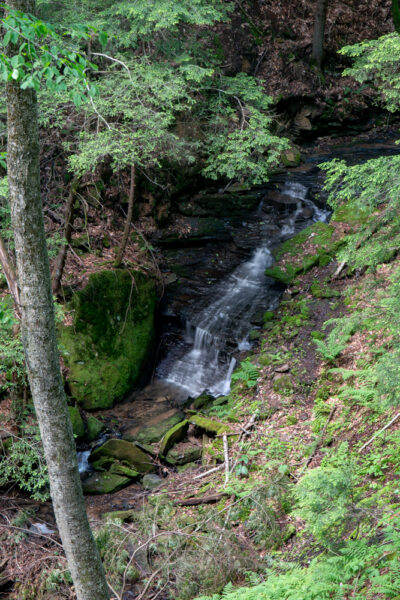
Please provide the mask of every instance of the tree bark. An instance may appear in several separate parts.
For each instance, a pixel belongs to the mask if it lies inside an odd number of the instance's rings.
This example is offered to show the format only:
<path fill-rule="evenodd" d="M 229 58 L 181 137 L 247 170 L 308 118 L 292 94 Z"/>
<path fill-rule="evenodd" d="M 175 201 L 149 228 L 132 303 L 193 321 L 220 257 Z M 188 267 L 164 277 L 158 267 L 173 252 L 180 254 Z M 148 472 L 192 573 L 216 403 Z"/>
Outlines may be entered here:
<path fill-rule="evenodd" d="M 42 439 L 49 475 L 51 496 L 58 527 L 78 600 L 109 600 L 109 594 L 101 562 L 88 520 L 79 476 L 75 445 L 60 370 L 55 327 L 51 282 L 40 195 L 38 125 L 36 92 L 30 89 L 21 90 L 17 82 L 11 81 L 7 83 L 8 137 L 8 176 L 12 223 L 16 250 L 17 269 L 20 292 L 22 341 L 24 346 L 28 376 Z M 34 14 L 35 0 L 9 0 L 11 8 Z"/>
<path fill-rule="evenodd" d="M 323 61 L 324 51 L 324 40 L 326 20 L 328 0 L 317 0 L 317 4 L 316 8 L 314 25 L 313 36 L 312 59 L 316 64 L 320 69 Z"/>
<path fill-rule="evenodd" d="M 400 13 L 399 0 L 392 0 L 392 17 L 395 30 L 399 33 L 400 33 Z"/>
<path fill-rule="evenodd" d="M 8 287 L 13 297 L 14 301 L 14 305 L 15 315 L 20 319 L 20 304 L 19 293 L 16 275 L 14 269 L 14 268 L 2 238 L 0 236 L 0 263 L 7 282 Z"/>
<path fill-rule="evenodd" d="M 74 209 L 77 188 L 79 184 L 79 180 L 73 180 L 70 190 L 68 201 L 65 212 L 64 242 L 55 260 L 52 273 L 52 290 L 54 295 L 57 296 L 60 290 L 62 277 L 66 260 L 68 250 L 68 246 L 71 240 L 73 227 L 74 213 L 75 207 Z"/>
<path fill-rule="evenodd" d="M 135 192 L 135 165 L 131 165 L 131 177 L 129 197 L 128 208 L 123 235 L 114 265 L 117 267 L 119 267 L 122 261 L 129 235 L 133 213 L 134 200 Z"/>

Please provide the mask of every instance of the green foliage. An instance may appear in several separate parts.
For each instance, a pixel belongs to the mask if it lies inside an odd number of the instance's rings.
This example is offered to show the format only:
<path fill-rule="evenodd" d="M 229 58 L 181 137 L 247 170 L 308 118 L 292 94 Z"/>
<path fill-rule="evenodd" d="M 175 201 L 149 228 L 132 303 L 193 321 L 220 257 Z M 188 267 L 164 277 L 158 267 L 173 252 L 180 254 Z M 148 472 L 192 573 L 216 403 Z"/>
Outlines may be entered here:
<path fill-rule="evenodd" d="M 332 319 L 325 322 L 323 328 L 325 328 L 331 325 L 335 325 L 326 337 L 326 339 L 322 340 L 315 337 L 313 339 L 318 351 L 322 356 L 324 360 L 334 362 L 339 355 L 346 347 L 348 342 L 353 334 L 355 333 L 357 325 L 354 319 L 348 318 L 342 319 Z"/>
<path fill-rule="evenodd" d="M 306 531 L 312 534 L 315 539 L 329 546 L 333 542 L 337 541 L 343 532 L 344 528 L 348 526 L 353 506 L 352 498 L 353 490 L 353 482 L 349 463 L 339 466 L 322 466 L 311 470 L 301 478 L 294 491 L 297 501 L 297 515 L 305 521 Z"/>
<path fill-rule="evenodd" d="M 232 377 L 232 381 L 242 381 L 246 387 L 250 388 L 256 386 L 259 375 L 259 370 L 251 361 L 249 357 L 240 363 L 240 367 L 234 371 Z"/>
<path fill-rule="evenodd" d="M 26 490 L 33 499 L 43 501 L 49 499 L 48 475 L 39 430 L 37 425 L 24 423 L 21 427 L 21 437 L 13 436 L 12 442 L 5 455 L 0 455 L 0 486 L 15 482 L 22 490 Z"/>
<path fill-rule="evenodd" d="M 30 15 L 14 10 L 9 9 L 6 16 L 2 19 L 3 37 L 0 44 L 4 51 L 11 43 L 12 55 L 0 53 L 0 78 L 4 81 L 14 80 L 19 83 L 22 89 L 32 88 L 38 91 L 43 83 L 50 92 L 65 92 L 72 87 L 72 97 L 77 107 L 86 100 L 87 96 L 93 97 L 96 91 L 95 87 L 89 86 L 86 73 L 87 68 L 97 70 L 96 65 L 92 64 L 75 48 L 67 48 L 63 39 L 54 27 Z M 82 26 L 70 34 L 72 38 L 88 39 L 94 34 L 88 27 Z"/>
<path fill-rule="evenodd" d="M 352 46 L 347 46 L 341 49 L 340 53 L 354 59 L 354 63 L 352 67 L 345 70 L 343 74 L 352 76 L 359 82 L 368 82 L 375 86 L 384 96 L 387 109 L 394 113 L 399 108 L 400 96 L 400 75 L 398 69 L 398 58 L 400 55 L 400 36 L 396 33 L 392 33 L 375 40 L 368 40 Z"/>
<path fill-rule="evenodd" d="M 66 142 L 72 171 L 79 174 L 94 170 L 98 164 L 110 160 L 115 171 L 134 164 L 143 171 L 154 169 L 159 175 L 166 166 L 198 168 L 207 178 L 243 178 L 254 183 L 266 182 L 270 168 L 278 163 L 281 152 L 288 147 L 287 141 L 272 134 L 271 98 L 267 96 L 257 79 L 242 73 L 227 77 L 223 70 L 224 58 L 218 38 L 208 28 L 228 19 L 234 3 L 217 0 L 208 1 L 202 0 L 175 2 L 168 0 L 144 2 L 107 2 L 100 9 L 94 0 L 83 3 L 59 3 L 54 12 L 46 1 L 40 4 L 44 15 L 60 21 L 68 27 L 73 11 L 77 13 L 87 28 L 102 29 L 106 25 L 109 32 L 109 53 L 93 52 L 92 59 L 101 68 L 95 82 L 99 92 L 95 103 L 85 107 L 85 114 L 80 115 L 87 125 L 79 136 L 73 135 Z M 43 124 L 65 130 L 66 95 L 45 92 L 42 96 Z"/>
<path fill-rule="evenodd" d="M 0 302 L 0 392 L 3 392 L 11 388 L 15 388 L 25 382 L 25 357 L 21 339 L 19 334 L 15 335 L 13 329 L 17 322 L 13 312 L 11 299 L 10 297 Z"/>

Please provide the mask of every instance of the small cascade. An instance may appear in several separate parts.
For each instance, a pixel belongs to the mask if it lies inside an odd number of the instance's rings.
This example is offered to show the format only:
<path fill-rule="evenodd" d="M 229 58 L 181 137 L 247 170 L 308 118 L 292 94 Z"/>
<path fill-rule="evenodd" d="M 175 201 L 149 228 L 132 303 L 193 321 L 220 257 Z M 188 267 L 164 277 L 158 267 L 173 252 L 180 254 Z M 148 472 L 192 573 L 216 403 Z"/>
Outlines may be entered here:
<path fill-rule="evenodd" d="M 274 263 L 270 249 L 271 239 L 261 240 L 261 245 L 253 253 L 250 259 L 240 265 L 213 289 L 212 299 L 208 306 L 185 321 L 186 330 L 183 342 L 171 350 L 157 368 L 158 378 L 186 392 L 187 396 L 195 397 L 206 390 L 214 396 L 229 394 L 231 376 L 236 363 L 234 353 L 250 349 L 249 334 L 259 320 L 255 317 L 257 312 L 275 309 L 279 303 L 280 291 L 274 283 L 265 276 L 265 269 Z M 319 209 L 307 198 L 308 188 L 297 182 L 286 182 L 282 190 L 282 195 L 292 197 L 294 202 L 288 202 L 288 207 L 294 208 L 286 218 L 277 239 L 286 239 L 292 236 L 305 225 L 303 221 L 326 221 L 330 213 Z M 264 207 L 264 200 L 258 207 L 257 213 L 260 217 Z M 307 207 L 310 216 L 304 218 L 304 212 Z"/>
<path fill-rule="evenodd" d="M 78 464 L 79 473 L 82 475 L 86 473 L 92 469 L 92 468 L 88 460 L 91 452 L 91 450 L 87 450 L 85 451 L 77 452 Z"/>

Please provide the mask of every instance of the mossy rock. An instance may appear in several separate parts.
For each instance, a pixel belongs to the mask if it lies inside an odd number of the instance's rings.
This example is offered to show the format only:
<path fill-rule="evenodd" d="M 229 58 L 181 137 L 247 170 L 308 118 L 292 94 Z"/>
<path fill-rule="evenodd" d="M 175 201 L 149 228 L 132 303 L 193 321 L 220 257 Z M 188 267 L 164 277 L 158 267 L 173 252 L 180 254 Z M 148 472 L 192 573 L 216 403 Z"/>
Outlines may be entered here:
<path fill-rule="evenodd" d="M 116 474 L 105 472 L 107 473 L 96 473 L 90 476 L 82 482 L 82 486 L 84 494 L 105 494 L 115 492 L 125 487 L 131 483 L 131 478 Z"/>
<path fill-rule="evenodd" d="M 87 437 L 89 441 L 93 441 L 98 439 L 101 433 L 105 428 L 105 424 L 95 417 L 90 414 L 87 418 Z"/>
<path fill-rule="evenodd" d="M 282 375 L 274 380 L 273 383 L 273 390 L 278 393 L 292 393 L 294 389 L 293 381 L 289 375 Z"/>
<path fill-rule="evenodd" d="M 140 473 L 146 473 L 154 471 L 154 465 L 152 464 L 150 456 L 142 451 L 134 444 L 125 440 L 115 439 L 110 439 L 101 446 L 93 451 L 90 456 L 89 460 L 92 464 L 102 457 L 108 457 L 122 461 L 131 466 Z"/>
<path fill-rule="evenodd" d="M 108 472 L 111 473 L 120 475 L 128 477 L 132 479 L 136 479 L 140 476 L 139 472 L 121 463 L 117 462 L 116 462 L 111 465 L 111 466 Z"/>
<path fill-rule="evenodd" d="M 176 425 L 181 422 L 185 420 L 185 414 L 180 411 L 174 415 L 152 426 L 146 428 L 142 430 L 135 436 L 135 440 L 136 440 L 141 444 L 150 444 L 159 442 L 168 431 Z M 128 440 L 128 437 L 124 438 Z"/>
<path fill-rule="evenodd" d="M 183 440 L 187 433 L 189 426 L 188 419 L 179 423 L 169 430 L 164 436 L 161 443 L 160 450 L 160 455 L 165 456 L 172 447 L 175 444 Z"/>
<path fill-rule="evenodd" d="M 68 406 L 68 409 L 71 422 L 74 436 L 78 439 L 83 438 L 85 434 L 85 430 L 84 423 L 82 418 L 78 407 L 74 406 Z"/>
<path fill-rule="evenodd" d="M 167 462 L 173 465 L 177 465 L 181 466 L 188 463 L 192 463 L 200 459 L 202 455 L 202 448 L 199 446 L 191 446 L 184 448 L 174 447 L 167 453 L 166 458 Z"/>
<path fill-rule="evenodd" d="M 298 166 L 301 162 L 301 152 L 295 146 L 291 146 L 288 150 L 285 151 L 281 154 L 280 159 L 281 163 L 286 167 L 294 167 Z"/>
<path fill-rule="evenodd" d="M 208 433 L 214 435 L 218 435 L 224 433 L 231 432 L 231 428 L 226 424 L 215 421 L 207 417 L 205 417 L 199 414 L 189 416 L 189 422 L 195 425 L 200 429 Z"/>
<path fill-rule="evenodd" d="M 110 270 L 92 274 L 86 287 L 81 291 L 75 293 L 69 305 L 73 318 L 73 325 L 60 329 L 60 340 L 65 361 L 69 369 L 69 383 L 72 394 L 86 410 L 109 408 L 117 401 L 122 399 L 133 386 L 139 382 L 146 369 L 154 338 L 154 316 L 156 300 L 155 282 L 139 272 L 131 273 L 125 270 Z"/>
<path fill-rule="evenodd" d="M 263 315 L 263 323 L 265 324 L 273 320 L 275 316 L 275 313 L 272 311 L 265 311 Z"/>

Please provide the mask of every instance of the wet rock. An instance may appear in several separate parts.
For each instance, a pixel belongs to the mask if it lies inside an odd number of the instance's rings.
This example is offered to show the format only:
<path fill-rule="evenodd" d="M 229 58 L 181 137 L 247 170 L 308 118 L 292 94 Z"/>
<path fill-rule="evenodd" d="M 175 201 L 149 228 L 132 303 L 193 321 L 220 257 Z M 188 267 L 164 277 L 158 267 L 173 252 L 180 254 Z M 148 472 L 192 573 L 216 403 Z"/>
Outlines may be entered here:
<path fill-rule="evenodd" d="M 172 428 L 179 423 L 185 420 L 185 414 L 180 411 L 174 415 L 152 426 L 145 428 L 138 433 L 135 438 L 139 443 L 144 444 L 150 444 L 159 442 L 166 433 Z M 132 438 L 125 436 L 125 439 L 130 439 L 132 442 Z"/>
<path fill-rule="evenodd" d="M 188 420 L 179 423 L 172 428 L 165 434 L 161 443 L 160 450 L 160 455 L 165 456 L 172 447 L 175 444 L 183 440 L 187 433 L 189 426 Z"/>
<path fill-rule="evenodd" d="M 157 488 L 161 486 L 164 482 L 164 480 L 160 477 L 154 474 L 148 474 L 143 477 L 143 478 L 141 483 L 145 489 L 152 490 Z"/>
<path fill-rule="evenodd" d="M 159 232 L 153 236 L 153 241 L 159 245 L 165 247 L 182 247 L 212 241 L 227 241 L 231 240 L 231 234 L 224 221 L 213 217 L 187 217 L 180 222 L 180 231 L 166 230 Z"/>
<path fill-rule="evenodd" d="M 215 421 L 207 417 L 197 414 L 188 417 L 189 423 L 196 425 L 200 429 L 210 434 L 215 435 L 221 434 L 227 432 L 231 432 L 231 428 L 226 424 Z"/>
<path fill-rule="evenodd" d="M 150 456 L 142 451 L 134 444 L 125 440 L 115 439 L 109 439 L 107 442 L 92 452 L 89 461 L 93 463 L 102 457 L 109 457 L 123 461 L 134 467 L 134 469 L 141 473 L 147 473 L 155 470 L 150 457 Z"/>
<path fill-rule="evenodd" d="M 74 436 L 78 439 L 83 438 L 85 433 L 85 429 L 83 420 L 80 413 L 79 408 L 75 406 L 69 406 L 68 409 L 71 422 Z"/>
<path fill-rule="evenodd" d="M 87 437 L 89 441 L 93 441 L 98 439 L 101 433 L 105 428 L 105 424 L 95 417 L 90 414 L 87 418 Z"/>
<path fill-rule="evenodd" d="M 178 445 L 171 449 L 166 456 L 166 460 L 173 465 L 178 465 L 182 466 L 188 463 L 193 463 L 201 458 L 202 454 L 202 448 L 199 446 L 187 445 Z"/>
<path fill-rule="evenodd" d="M 84 494 L 103 494 L 115 492 L 130 484 L 132 480 L 128 477 L 123 476 L 106 472 L 107 473 L 96 473 L 90 476 L 82 482 L 82 486 Z"/>

